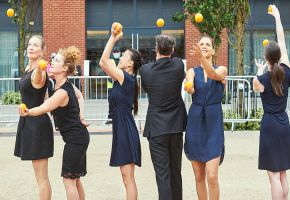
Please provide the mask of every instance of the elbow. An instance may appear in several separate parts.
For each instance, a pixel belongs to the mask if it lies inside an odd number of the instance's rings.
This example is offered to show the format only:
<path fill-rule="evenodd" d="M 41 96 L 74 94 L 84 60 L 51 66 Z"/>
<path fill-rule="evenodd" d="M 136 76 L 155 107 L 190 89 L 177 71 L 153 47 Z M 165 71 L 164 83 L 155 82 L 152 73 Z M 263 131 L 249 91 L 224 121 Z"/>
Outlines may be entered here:
<path fill-rule="evenodd" d="M 99 65 L 102 69 L 103 67 L 103 62 L 102 58 L 99 62 Z"/>

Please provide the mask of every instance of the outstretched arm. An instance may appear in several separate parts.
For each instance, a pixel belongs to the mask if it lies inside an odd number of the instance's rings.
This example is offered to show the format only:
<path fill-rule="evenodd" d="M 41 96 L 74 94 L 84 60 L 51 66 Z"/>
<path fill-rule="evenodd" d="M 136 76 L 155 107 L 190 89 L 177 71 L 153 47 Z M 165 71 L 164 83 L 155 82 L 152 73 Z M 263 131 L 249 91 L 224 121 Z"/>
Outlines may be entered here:
<path fill-rule="evenodd" d="M 19 114 L 22 116 L 38 116 L 51 111 L 59 107 L 60 106 L 65 106 L 68 102 L 69 98 L 66 91 L 62 89 L 58 89 L 54 94 L 53 96 L 52 96 L 48 99 L 42 104 L 40 106 L 25 110 L 19 109 Z"/>
<path fill-rule="evenodd" d="M 278 43 L 279 46 L 281 51 L 281 63 L 283 63 L 290 67 L 289 64 L 289 60 L 286 47 L 284 32 L 283 27 L 281 21 L 280 14 L 278 8 L 274 5 L 268 5 L 272 7 L 272 12 L 268 12 L 273 16 L 274 16 L 276 24 L 276 31 Z"/>
<path fill-rule="evenodd" d="M 110 56 L 110 55 L 115 44 L 123 35 L 123 32 L 118 33 L 116 23 L 113 23 L 112 26 L 111 31 L 111 35 L 106 45 L 99 63 L 100 67 L 103 69 L 106 74 L 115 80 L 118 80 L 120 84 L 122 84 L 124 80 L 124 75 L 121 69 L 117 68 L 114 62 L 111 61 Z"/>

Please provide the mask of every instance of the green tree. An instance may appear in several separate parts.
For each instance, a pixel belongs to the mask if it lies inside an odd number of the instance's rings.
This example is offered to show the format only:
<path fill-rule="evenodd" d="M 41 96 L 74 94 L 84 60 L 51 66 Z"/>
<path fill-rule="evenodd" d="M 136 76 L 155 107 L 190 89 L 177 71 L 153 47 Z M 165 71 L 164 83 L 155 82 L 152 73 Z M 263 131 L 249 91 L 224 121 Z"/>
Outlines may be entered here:
<path fill-rule="evenodd" d="M 14 10 L 15 14 L 12 18 L 13 22 L 17 24 L 19 33 L 19 39 L 18 54 L 19 62 L 18 66 L 20 75 L 21 74 L 23 74 L 25 69 L 25 62 L 24 64 L 25 58 L 25 46 L 26 48 L 28 38 L 30 37 L 33 31 L 35 18 L 38 10 L 39 9 L 41 5 L 41 1 L 39 0 L 9 0 L 8 2 L 13 10 Z"/>
<path fill-rule="evenodd" d="M 185 19 L 189 19 L 193 25 L 195 25 L 200 32 L 200 33 L 209 35 L 214 39 L 215 45 L 218 49 L 221 43 L 220 35 L 223 29 L 228 28 L 232 28 L 234 25 L 234 17 L 232 14 L 232 9 L 231 4 L 229 0 L 186 0 L 183 5 L 184 9 L 184 13 L 177 12 L 173 17 L 173 21 L 181 21 Z M 200 23 L 195 22 L 194 18 L 196 13 L 201 13 L 203 16 L 203 21 Z"/>
<path fill-rule="evenodd" d="M 234 34 L 235 38 L 235 42 L 229 42 L 235 50 L 236 56 L 236 67 L 237 75 L 243 75 L 244 70 L 243 67 L 244 38 L 245 34 L 245 25 L 249 15 L 250 9 L 249 0 L 188 0 L 184 2 L 184 13 L 177 12 L 173 17 L 173 21 L 181 21 L 185 19 L 189 19 L 193 25 L 195 25 L 201 33 L 206 34 L 210 36 L 214 39 L 215 45 L 218 48 L 221 43 L 220 35 L 223 29 L 225 28 Z M 202 13 L 204 20 L 200 23 L 195 23 L 194 17 L 196 13 Z"/>

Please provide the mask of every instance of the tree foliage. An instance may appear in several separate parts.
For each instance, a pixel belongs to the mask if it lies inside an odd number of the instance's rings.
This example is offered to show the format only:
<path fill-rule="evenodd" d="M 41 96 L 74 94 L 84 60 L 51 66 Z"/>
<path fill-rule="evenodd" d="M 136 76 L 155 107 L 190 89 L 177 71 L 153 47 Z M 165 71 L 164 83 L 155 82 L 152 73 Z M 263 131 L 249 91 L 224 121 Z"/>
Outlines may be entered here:
<path fill-rule="evenodd" d="M 202 34 L 206 34 L 210 36 L 214 39 L 215 45 L 217 48 L 221 44 L 221 40 L 220 35 L 222 30 L 226 28 L 230 29 L 234 27 L 234 21 L 233 10 L 232 5 L 229 0 L 187 0 L 183 5 L 185 12 L 183 13 L 177 12 L 173 17 L 173 21 L 181 21 L 185 19 L 190 19 L 191 23 L 195 25 Z M 203 21 L 200 23 L 195 22 L 194 17 L 196 13 L 201 13 L 203 16 Z"/>
<path fill-rule="evenodd" d="M 24 74 L 25 65 L 24 67 L 25 53 L 25 48 L 27 44 L 27 40 L 31 35 L 33 31 L 36 14 L 41 5 L 41 1 L 37 0 L 9 0 L 8 2 L 13 10 L 15 14 L 12 18 L 13 22 L 17 24 L 19 33 L 19 44 L 18 48 L 19 66 L 19 70 L 20 74 Z"/>

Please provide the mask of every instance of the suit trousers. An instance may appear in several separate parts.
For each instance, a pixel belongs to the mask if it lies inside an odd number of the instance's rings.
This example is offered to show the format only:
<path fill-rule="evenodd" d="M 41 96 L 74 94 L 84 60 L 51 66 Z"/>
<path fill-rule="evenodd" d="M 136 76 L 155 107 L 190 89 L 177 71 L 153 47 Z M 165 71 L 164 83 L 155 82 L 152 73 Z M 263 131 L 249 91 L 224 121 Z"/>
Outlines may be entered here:
<path fill-rule="evenodd" d="M 158 186 L 159 200 L 182 200 L 182 188 L 181 165 L 182 158 L 183 140 L 183 133 L 176 133 L 174 134 L 168 134 L 157 136 L 150 138 L 148 138 L 151 157 L 155 172 L 157 185 Z"/>

